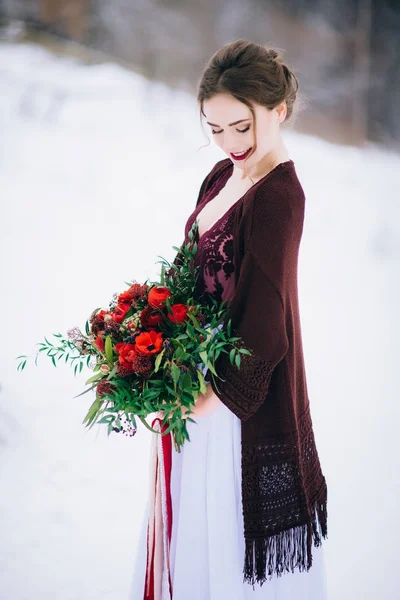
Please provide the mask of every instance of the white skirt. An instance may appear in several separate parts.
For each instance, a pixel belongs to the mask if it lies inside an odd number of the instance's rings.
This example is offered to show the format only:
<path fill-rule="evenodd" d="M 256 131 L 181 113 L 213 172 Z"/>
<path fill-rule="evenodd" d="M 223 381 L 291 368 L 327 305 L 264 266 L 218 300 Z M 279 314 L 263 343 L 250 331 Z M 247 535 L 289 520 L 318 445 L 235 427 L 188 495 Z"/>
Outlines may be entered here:
<path fill-rule="evenodd" d="M 173 587 L 173 600 L 289 600 L 327 600 L 323 544 L 317 548 L 312 546 L 313 564 L 308 572 L 286 572 L 280 577 L 275 576 L 260 586 L 243 582 L 243 567 L 245 546 L 241 494 L 241 421 L 222 403 L 209 415 L 194 418 L 196 423 L 187 422 L 190 442 L 186 441 L 179 454 L 172 448 L 171 496 L 173 513 L 171 547 L 171 575 Z M 143 518 L 141 534 L 138 543 L 130 600 L 142 600 L 144 592 L 148 507 Z"/>

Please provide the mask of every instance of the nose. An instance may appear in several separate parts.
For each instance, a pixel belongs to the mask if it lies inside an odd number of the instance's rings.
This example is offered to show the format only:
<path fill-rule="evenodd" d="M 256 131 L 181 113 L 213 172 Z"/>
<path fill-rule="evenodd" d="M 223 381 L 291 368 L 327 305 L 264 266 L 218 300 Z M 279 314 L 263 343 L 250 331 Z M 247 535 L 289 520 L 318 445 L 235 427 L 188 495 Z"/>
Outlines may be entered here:
<path fill-rule="evenodd" d="M 228 129 L 228 130 L 224 132 L 224 150 L 228 153 L 233 152 L 231 153 L 239 152 L 241 151 L 239 147 L 238 146 L 240 140 L 238 138 L 233 131 Z"/>
<path fill-rule="evenodd" d="M 229 131 L 224 134 L 224 148 L 225 152 L 229 153 L 233 153 L 233 154 L 241 152 L 245 150 L 243 136 L 240 139 L 240 134 L 233 132 Z"/>

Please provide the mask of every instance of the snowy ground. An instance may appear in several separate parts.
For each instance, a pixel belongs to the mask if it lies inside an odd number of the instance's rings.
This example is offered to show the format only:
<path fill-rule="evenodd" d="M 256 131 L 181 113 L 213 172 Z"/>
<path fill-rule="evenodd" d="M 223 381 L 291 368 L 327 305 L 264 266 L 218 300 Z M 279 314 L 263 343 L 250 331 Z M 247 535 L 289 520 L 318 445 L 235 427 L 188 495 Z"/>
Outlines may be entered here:
<path fill-rule="evenodd" d="M 124 290 L 126 280 L 158 277 L 158 254 L 171 260 L 183 238 L 183 225 L 194 206 L 200 183 L 216 161 L 224 156 L 213 146 L 197 151 L 206 141 L 201 132 L 195 101 L 191 96 L 148 81 L 113 64 L 86 67 L 73 60 L 57 58 L 37 46 L 0 44 L 1 313 L 2 319 L 0 421 L 0 597 L 11 600 L 128 600 L 138 533 L 147 496 L 149 435 L 142 427 L 133 440 L 117 435 L 107 438 L 104 427 L 87 432 L 81 423 L 88 407 L 88 395 L 73 399 L 83 388 L 90 371 L 75 379 L 69 366 L 55 368 L 43 355 L 37 368 L 31 362 L 23 373 L 16 372 L 18 354 L 35 354 L 35 344 L 45 336 L 83 324 L 95 306 L 107 306 L 112 294 Z M 284 136 L 307 196 L 307 212 L 300 255 L 299 282 L 304 347 L 315 434 L 323 468 L 329 487 L 329 539 L 325 541 L 329 600 L 393 600 L 398 597 L 397 573 L 387 568 L 396 562 L 399 530 L 398 425 L 400 415 L 395 370 L 399 357 L 399 268 L 400 260 L 399 157 L 371 147 L 364 150 L 336 146 L 287 130 Z"/>

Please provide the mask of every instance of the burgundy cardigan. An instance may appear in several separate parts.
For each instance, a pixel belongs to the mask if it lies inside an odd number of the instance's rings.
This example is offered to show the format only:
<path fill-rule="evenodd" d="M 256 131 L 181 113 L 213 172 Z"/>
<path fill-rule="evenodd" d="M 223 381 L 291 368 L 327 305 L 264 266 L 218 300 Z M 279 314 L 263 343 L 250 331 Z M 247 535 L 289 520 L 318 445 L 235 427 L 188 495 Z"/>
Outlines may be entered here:
<path fill-rule="evenodd" d="M 212 389 L 225 405 L 241 420 L 242 440 L 242 493 L 245 541 L 246 545 L 243 569 L 245 582 L 262 584 L 274 574 L 281 575 L 284 571 L 307 570 L 312 566 L 312 543 L 318 547 L 327 535 L 327 484 L 321 468 L 313 432 L 303 353 L 298 296 L 298 256 L 304 221 L 305 195 L 298 179 L 293 160 L 280 164 L 250 188 L 235 206 L 233 234 L 235 277 L 235 292 L 225 320 L 232 319 L 232 334 L 241 336 L 244 346 L 252 351 L 252 356 L 242 355 L 240 369 L 230 363 L 228 354 L 220 354 L 215 364 L 216 371 L 223 379 L 211 380 Z M 197 201 L 197 206 L 223 169 L 233 162 L 229 158 L 218 161 L 202 183 Z"/>

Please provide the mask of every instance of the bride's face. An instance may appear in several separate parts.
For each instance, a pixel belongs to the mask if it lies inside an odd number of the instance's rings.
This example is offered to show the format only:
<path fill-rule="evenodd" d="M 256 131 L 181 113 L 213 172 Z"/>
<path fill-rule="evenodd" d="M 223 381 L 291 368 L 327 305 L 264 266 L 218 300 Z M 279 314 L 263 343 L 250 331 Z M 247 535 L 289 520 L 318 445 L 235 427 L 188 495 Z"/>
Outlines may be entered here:
<path fill-rule="evenodd" d="M 229 94 L 221 93 L 203 102 L 203 111 L 215 142 L 227 155 L 233 162 L 236 167 L 248 170 L 256 164 L 269 153 L 273 153 L 278 146 L 280 135 L 279 126 L 286 116 L 286 106 L 284 102 L 274 109 L 270 109 L 258 104 L 252 105 L 256 115 L 256 128 L 254 128 L 254 120 L 249 107 Z M 242 161 L 237 155 L 244 152 Z"/>

